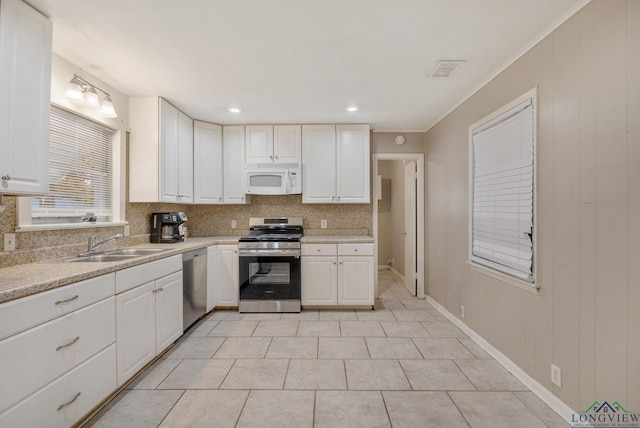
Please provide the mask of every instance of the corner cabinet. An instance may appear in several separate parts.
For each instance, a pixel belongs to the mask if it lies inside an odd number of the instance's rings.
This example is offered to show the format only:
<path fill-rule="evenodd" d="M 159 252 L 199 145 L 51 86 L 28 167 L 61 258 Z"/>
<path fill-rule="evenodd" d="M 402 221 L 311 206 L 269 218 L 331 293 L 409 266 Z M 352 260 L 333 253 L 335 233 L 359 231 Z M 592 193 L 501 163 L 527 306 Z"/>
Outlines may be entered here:
<path fill-rule="evenodd" d="M 21 0 L 1 0 L 0 6 L 0 194 L 26 195 L 43 194 L 48 193 L 49 153 L 49 121 L 52 45 L 52 22 Z"/>
<path fill-rule="evenodd" d="M 374 267 L 373 244 L 301 244 L 301 273 L 302 279 L 301 300 L 302 306 L 333 306 L 340 305 L 369 306 L 373 308 L 375 300 L 374 291 L 375 271 Z"/>
<path fill-rule="evenodd" d="M 130 169 L 129 196 L 131 202 L 158 202 L 193 203 L 193 120 L 161 97 L 131 97 L 129 101 L 130 112 L 131 138 L 129 148 Z"/>
<path fill-rule="evenodd" d="M 302 125 L 303 203 L 370 203 L 370 138 L 368 125 Z"/>

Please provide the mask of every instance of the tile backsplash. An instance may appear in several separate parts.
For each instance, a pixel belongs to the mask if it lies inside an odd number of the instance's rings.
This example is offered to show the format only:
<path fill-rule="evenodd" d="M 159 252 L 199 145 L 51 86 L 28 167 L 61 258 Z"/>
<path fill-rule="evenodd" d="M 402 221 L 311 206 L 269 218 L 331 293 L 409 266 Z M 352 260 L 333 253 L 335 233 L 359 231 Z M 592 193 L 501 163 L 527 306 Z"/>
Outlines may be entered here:
<path fill-rule="evenodd" d="M 134 245 L 149 242 L 150 218 L 152 212 L 184 211 L 189 219 L 187 225 L 189 236 L 195 237 L 218 236 L 242 236 L 249 232 L 249 217 L 295 216 L 304 218 L 305 235 L 372 235 L 372 204 L 302 204 L 301 195 L 258 196 L 253 195 L 251 204 L 243 205 L 188 205 L 157 203 L 127 203 L 126 214 L 130 236 L 121 241 L 110 242 L 106 248 L 110 248 Z M 52 259 L 72 256 L 86 250 L 88 238 L 95 235 L 102 239 L 117 233 L 124 233 L 123 225 L 104 228 L 88 228 L 64 230 L 16 232 L 16 250 L 11 252 L 0 251 L 0 268 Z M 16 217 L 16 197 L 4 196 L 5 211 L 0 213 L 0 234 L 15 233 Z M 321 220 L 327 220 L 327 229 L 320 229 Z M 236 228 L 232 229 L 232 220 L 236 221 Z"/>

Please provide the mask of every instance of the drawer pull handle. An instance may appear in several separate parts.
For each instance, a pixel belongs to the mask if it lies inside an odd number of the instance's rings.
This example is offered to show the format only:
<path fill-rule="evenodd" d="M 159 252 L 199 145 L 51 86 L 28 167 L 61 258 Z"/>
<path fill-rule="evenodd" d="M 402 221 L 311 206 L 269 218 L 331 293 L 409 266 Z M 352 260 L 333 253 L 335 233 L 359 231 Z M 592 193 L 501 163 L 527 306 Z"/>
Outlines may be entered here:
<path fill-rule="evenodd" d="M 78 392 L 71 400 L 58 406 L 57 410 L 59 411 L 69 406 L 75 402 L 79 397 L 81 394 L 81 392 Z"/>
<path fill-rule="evenodd" d="M 59 345 L 56 349 L 56 351 L 58 351 L 68 347 L 76 343 L 80 338 L 80 336 L 78 336 L 68 343 L 63 345 Z"/>
<path fill-rule="evenodd" d="M 61 304 L 68 303 L 79 298 L 79 295 L 76 295 L 72 297 L 64 300 L 60 300 L 55 302 L 55 305 L 59 305 Z"/>

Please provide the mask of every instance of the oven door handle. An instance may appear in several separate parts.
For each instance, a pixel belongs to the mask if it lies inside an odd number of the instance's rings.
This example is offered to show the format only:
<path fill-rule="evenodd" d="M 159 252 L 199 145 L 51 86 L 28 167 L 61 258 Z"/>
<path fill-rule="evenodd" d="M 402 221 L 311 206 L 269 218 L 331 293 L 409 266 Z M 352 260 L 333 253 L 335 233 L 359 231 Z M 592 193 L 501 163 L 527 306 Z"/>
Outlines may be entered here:
<path fill-rule="evenodd" d="M 246 256 L 254 256 L 277 257 L 300 257 L 300 249 L 270 250 L 265 250 L 263 249 L 259 250 L 243 249 L 239 249 L 239 257 Z"/>

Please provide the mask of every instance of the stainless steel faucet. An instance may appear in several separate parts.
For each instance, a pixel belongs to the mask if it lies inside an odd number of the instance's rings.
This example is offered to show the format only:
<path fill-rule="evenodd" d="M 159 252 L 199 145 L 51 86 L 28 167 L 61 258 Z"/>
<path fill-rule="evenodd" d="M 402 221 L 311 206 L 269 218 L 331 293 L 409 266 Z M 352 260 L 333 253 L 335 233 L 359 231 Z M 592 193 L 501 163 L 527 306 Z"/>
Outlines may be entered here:
<path fill-rule="evenodd" d="M 89 238 L 88 243 L 88 252 L 92 252 L 98 247 L 106 243 L 116 239 L 120 240 L 124 238 L 124 234 L 116 234 L 104 240 L 97 242 L 96 241 L 96 236 L 93 236 Z"/>

